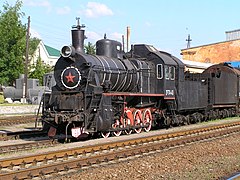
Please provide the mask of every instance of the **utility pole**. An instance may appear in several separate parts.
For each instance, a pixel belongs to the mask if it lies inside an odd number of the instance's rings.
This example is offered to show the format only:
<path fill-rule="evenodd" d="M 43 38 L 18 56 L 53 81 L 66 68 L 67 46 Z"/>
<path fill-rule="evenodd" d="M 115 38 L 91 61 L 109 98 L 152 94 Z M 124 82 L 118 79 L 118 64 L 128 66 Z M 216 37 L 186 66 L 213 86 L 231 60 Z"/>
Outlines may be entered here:
<path fill-rule="evenodd" d="M 190 38 L 190 34 L 188 34 L 188 39 L 186 39 L 187 43 L 187 49 L 190 48 L 190 42 L 193 40 Z"/>
<path fill-rule="evenodd" d="M 28 88 L 26 87 L 28 87 L 27 83 L 28 79 L 28 62 L 29 46 L 29 42 L 30 26 L 30 16 L 28 16 L 28 22 L 26 36 L 26 47 L 25 62 L 25 71 L 24 75 L 23 90 L 23 99 L 22 103 L 26 103 Z"/>

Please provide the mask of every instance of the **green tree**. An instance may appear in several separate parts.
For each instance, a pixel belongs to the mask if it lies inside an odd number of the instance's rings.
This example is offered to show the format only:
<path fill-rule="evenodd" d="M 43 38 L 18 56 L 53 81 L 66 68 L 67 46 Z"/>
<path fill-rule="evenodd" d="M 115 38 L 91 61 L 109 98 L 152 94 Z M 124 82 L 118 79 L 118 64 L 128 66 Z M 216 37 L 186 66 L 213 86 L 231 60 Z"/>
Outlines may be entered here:
<path fill-rule="evenodd" d="M 39 44 L 41 40 L 35 37 L 31 38 L 29 40 L 29 50 L 28 55 L 29 53 L 29 58 L 31 58 L 35 52 L 37 48 L 37 47 Z"/>
<path fill-rule="evenodd" d="M 93 43 L 88 42 L 88 44 L 84 46 L 86 54 L 96 54 L 96 45 L 91 44 Z"/>
<path fill-rule="evenodd" d="M 21 19 L 24 15 L 24 13 L 20 11 L 22 6 L 22 1 L 17 0 L 15 6 L 10 6 L 7 2 L 3 5 L 3 9 L 0 13 L 0 50 L 0 84 L 11 85 L 15 80 L 15 79 L 19 77 L 19 74 L 23 73 L 24 65 L 24 60 L 23 58 L 25 53 L 26 41 L 26 26 L 22 24 Z"/>
<path fill-rule="evenodd" d="M 30 73 L 29 78 L 34 78 L 39 79 L 40 85 L 43 85 L 43 75 L 52 71 L 53 71 L 53 68 L 51 66 L 43 64 L 41 59 L 40 56 L 37 60 L 36 65 L 34 65 L 30 68 L 35 69 L 31 72 Z"/>

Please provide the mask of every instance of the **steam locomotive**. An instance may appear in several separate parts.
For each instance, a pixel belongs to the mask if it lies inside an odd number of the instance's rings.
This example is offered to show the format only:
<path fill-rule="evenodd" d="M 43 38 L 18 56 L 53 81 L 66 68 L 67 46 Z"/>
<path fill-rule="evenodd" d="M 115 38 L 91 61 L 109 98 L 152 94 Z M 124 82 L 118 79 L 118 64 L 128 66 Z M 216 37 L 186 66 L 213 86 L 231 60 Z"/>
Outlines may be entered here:
<path fill-rule="evenodd" d="M 56 63 L 54 71 L 54 76 L 56 83 L 50 94 L 44 94 L 43 103 L 42 120 L 45 127 L 50 127 L 48 132 L 49 136 L 54 136 L 58 130 L 77 138 L 84 134 L 92 134 L 99 133 L 102 137 L 107 137 L 111 134 L 118 136 L 123 133 L 128 134 L 134 132 L 149 131 L 154 126 L 174 126 L 199 122 L 211 119 L 223 118 L 237 115 L 239 107 L 239 89 L 240 85 L 239 80 L 240 71 L 231 67 L 227 64 L 220 64 L 211 66 L 202 73 L 193 74 L 185 70 L 185 65 L 177 58 L 168 53 L 160 51 L 150 45 L 142 44 L 137 44 L 132 47 L 130 52 L 124 53 L 121 43 L 116 41 L 105 38 L 96 42 L 96 55 L 84 54 L 84 41 L 85 37 L 83 28 L 78 21 L 77 25 L 72 30 L 72 45 L 63 47 L 61 51 L 61 56 Z"/>

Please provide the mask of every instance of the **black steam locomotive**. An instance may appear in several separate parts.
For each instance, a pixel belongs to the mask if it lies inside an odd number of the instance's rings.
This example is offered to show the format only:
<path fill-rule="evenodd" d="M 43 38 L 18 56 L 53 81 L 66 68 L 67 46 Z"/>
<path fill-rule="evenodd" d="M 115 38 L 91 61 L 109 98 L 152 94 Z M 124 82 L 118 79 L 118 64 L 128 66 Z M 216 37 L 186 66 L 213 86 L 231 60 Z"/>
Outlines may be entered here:
<path fill-rule="evenodd" d="M 72 29 L 72 46 L 64 46 L 61 51 L 61 56 L 58 60 L 55 66 L 54 73 L 56 84 L 52 89 L 51 94 L 44 94 L 44 99 L 42 116 L 42 120 L 46 126 L 50 126 L 49 132 L 49 136 L 54 136 L 57 130 L 63 130 L 66 134 L 70 133 L 73 137 L 78 137 L 84 134 L 99 133 L 104 137 L 108 137 L 110 133 L 118 137 L 122 133 L 129 134 L 134 131 L 139 134 L 142 130 L 150 131 L 151 127 L 156 125 L 161 126 L 170 126 L 194 123 L 217 118 L 222 118 L 237 115 L 239 106 L 239 78 L 240 72 L 227 64 L 220 64 L 211 66 L 202 73 L 195 74 L 185 71 L 185 65 L 177 58 L 165 52 L 160 51 L 150 45 L 140 44 L 132 46 L 131 52 L 125 53 L 123 52 L 121 43 L 105 38 L 96 42 L 96 55 L 84 54 L 84 31 L 79 23 Z"/>

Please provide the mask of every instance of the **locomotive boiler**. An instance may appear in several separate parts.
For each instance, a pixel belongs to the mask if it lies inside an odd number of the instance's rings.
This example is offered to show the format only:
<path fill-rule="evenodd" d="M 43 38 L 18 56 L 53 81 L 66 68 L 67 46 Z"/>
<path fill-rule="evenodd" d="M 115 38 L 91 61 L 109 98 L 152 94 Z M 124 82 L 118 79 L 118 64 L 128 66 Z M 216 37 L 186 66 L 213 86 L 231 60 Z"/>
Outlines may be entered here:
<path fill-rule="evenodd" d="M 52 89 L 51 94 L 44 94 L 43 103 L 42 121 L 47 128 L 50 136 L 54 136 L 57 131 L 62 131 L 75 137 L 79 137 L 83 134 L 91 134 L 100 133 L 103 137 L 107 137 L 111 134 L 118 136 L 123 133 L 128 134 L 134 132 L 139 133 L 143 130 L 149 132 L 152 126 L 170 126 L 193 123 L 203 121 L 208 119 L 221 118 L 236 115 L 238 111 L 239 101 L 239 71 L 238 71 L 226 64 L 211 67 L 202 73 L 194 74 L 185 71 L 185 65 L 177 58 L 168 53 L 160 51 L 150 45 L 143 44 L 139 44 L 132 46 L 131 52 L 125 53 L 120 42 L 105 38 L 96 42 L 96 55 L 84 54 L 84 41 L 85 37 L 83 28 L 79 22 L 72 30 L 72 45 L 63 47 L 61 51 L 61 56 L 56 63 L 54 71 L 54 76 L 56 84 Z M 233 82 L 228 84 L 235 87 L 230 90 L 220 91 L 217 87 L 222 83 L 221 87 L 226 88 L 224 84 L 226 80 Z M 221 98 L 216 96 L 223 96 L 223 93 L 228 93 L 227 97 Z"/>

